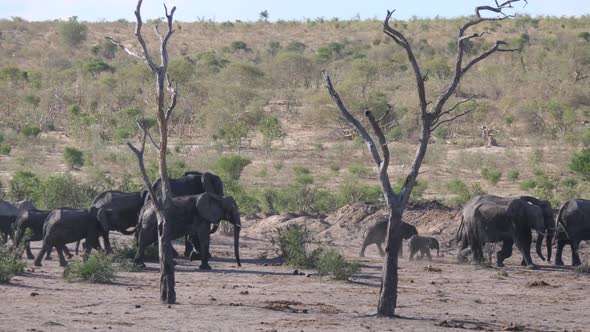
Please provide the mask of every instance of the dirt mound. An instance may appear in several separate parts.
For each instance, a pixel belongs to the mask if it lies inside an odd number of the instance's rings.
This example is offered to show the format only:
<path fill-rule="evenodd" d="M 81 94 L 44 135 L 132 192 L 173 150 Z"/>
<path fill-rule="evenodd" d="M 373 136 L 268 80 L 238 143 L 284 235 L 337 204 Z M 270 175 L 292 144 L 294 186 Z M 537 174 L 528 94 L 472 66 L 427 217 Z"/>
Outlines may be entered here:
<path fill-rule="evenodd" d="M 266 218 L 258 219 L 253 218 L 243 221 L 243 227 L 242 234 L 249 237 L 256 238 L 266 238 L 272 235 L 278 229 L 280 229 L 292 224 L 296 224 L 304 226 L 313 233 L 316 234 L 328 228 L 330 225 L 320 218 L 308 215 L 302 215 L 291 213 L 275 215 Z"/>

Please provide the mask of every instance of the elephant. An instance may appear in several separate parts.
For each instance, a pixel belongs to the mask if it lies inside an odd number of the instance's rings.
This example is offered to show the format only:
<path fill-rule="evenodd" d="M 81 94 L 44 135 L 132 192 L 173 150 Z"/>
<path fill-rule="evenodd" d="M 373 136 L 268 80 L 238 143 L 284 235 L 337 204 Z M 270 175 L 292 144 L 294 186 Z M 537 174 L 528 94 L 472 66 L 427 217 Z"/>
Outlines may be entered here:
<path fill-rule="evenodd" d="M 456 239 L 462 243 L 458 258 L 461 260 L 465 258 L 466 251 L 470 248 L 475 261 L 483 262 L 483 246 L 487 243 L 494 243 L 502 241 L 503 245 L 496 255 L 496 264 L 499 268 L 504 266 L 504 260 L 511 256 L 514 242 L 521 252 L 523 260 L 527 267 L 534 269 L 538 267 L 532 262 L 530 251 L 532 239 L 531 229 L 535 229 L 540 234 L 544 235 L 546 230 L 543 212 L 541 208 L 520 197 L 500 197 L 492 195 L 476 196 L 466 203 L 463 209 L 461 222 Z M 539 254 L 542 247 L 542 242 L 537 241 L 537 254 Z"/>
<path fill-rule="evenodd" d="M 172 205 L 168 212 L 168 222 L 171 222 L 172 240 L 189 234 L 194 246 L 200 249 L 201 262 L 200 269 L 211 269 L 208 263 L 210 257 L 209 253 L 210 233 L 214 232 L 222 219 L 231 222 L 234 226 L 234 251 L 237 264 L 241 266 L 239 255 L 239 236 L 241 225 L 239 210 L 234 198 L 230 196 L 221 197 L 210 193 L 172 198 Z M 156 212 L 151 201 L 142 208 L 138 233 L 138 250 L 134 260 L 136 265 L 144 266 L 144 251 L 147 246 L 158 240 Z M 210 224 L 215 225 L 212 231 Z M 198 239 L 199 243 L 194 240 Z"/>
<path fill-rule="evenodd" d="M 14 243 L 13 233 L 13 227 L 19 214 L 24 211 L 35 208 L 34 204 L 30 201 L 27 200 L 13 203 L 0 199 L 0 234 L 4 239 L 1 241 L 4 242 L 10 238 Z"/>
<path fill-rule="evenodd" d="M 365 231 L 363 244 L 361 250 L 359 254 L 360 257 L 364 257 L 364 253 L 367 246 L 371 244 L 376 244 L 380 254 L 383 257 L 385 253 L 381 245 L 381 244 L 385 242 L 387 230 L 388 218 L 378 220 Z M 401 227 L 401 231 L 402 239 L 408 239 L 412 236 L 418 234 L 417 229 L 412 225 L 402 221 Z M 400 241 L 400 247 L 398 252 L 400 257 L 403 255 L 402 244 Z"/>
<path fill-rule="evenodd" d="M 224 196 L 223 182 L 220 177 L 208 172 L 203 173 L 194 171 L 188 171 L 178 178 L 169 180 L 171 193 L 173 197 L 196 195 L 204 193 L 212 193 L 222 197 Z M 198 243 L 198 238 L 190 239 L 189 240 L 188 235 L 185 239 L 185 246 L 184 257 L 190 257 L 192 252 L 200 247 L 198 246 L 194 247 L 192 242 Z M 161 181 L 159 178 L 153 185 L 154 190 L 158 198 L 161 194 Z M 150 199 L 149 195 L 146 195 L 145 202 L 147 203 Z"/>
<path fill-rule="evenodd" d="M 91 206 L 91 210 L 96 211 L 96 217 L 105 228 L 102 235 L 104 242 L 104 248 L 107 253 L 111 253 L 112 249 L 109 238 L 109 230 L 117 231 L 125 235 L 133 235 L 139 220 L 139 213 L 143 205 L 148 191 L 140 192 L 105 191 L 99 194 L 94 200 Z M 77 254 L 79 242 L 76 247 Z"/>
<path fill-rule="evenodd" d="M 530 196 L 520 196 L 518 197 L 540 208 L 543 214 L 544 224 L 545 224 L 546 234 L 541 233 L 537 232 L 536 246 L 537 250 L 536 251 L 538 256 L 544 261 L 551 261 L 552 251 L 552 244 L 555 231 L 555 222 L 553 210 L 551 203 L 549 201 L 535 198 Z M 546 238 L 547 258 L 543 257 L 542 250 L 540 250 L 544 238 Z"/>
<path fill-rule="evenodd" d="M 31 241 L 43 241 L 43 226 L 46 219 L 52 211 L 32 209 L 23 212 L 17 217 L 15 229 L 14 244 L 16 248 L 21 244 L 26 234 L 26 230 L 30 228 L 31 234 L 24 240 L 25 250 L 28 259 L 33 259 L 35 258 L 31 251 L 30 244 Z M 64 247 L 65 254 L 71 259 L 72 256 L 67 247 Z M 50 259 L 51 247 L 47 252 L 45 259 Z"/>
<path fill-rule="evenodd" d="M 571 247 L 572 255 L 572 266 L 582 265 L 578 251 L 581 240 L 590 240 L 590 200 L 580 199 L 573 199 L 567 201 L 559 208 L 555 222 L 557 246 L 555 261 L 555 265 L 564 265 L 562 258 L 562 252 L 565 245 L 569 243 Z"/>
<path fill-rule="evenodd" d="M 63 251 L 66 244 L 78 241 L 86 238 L 84 258 L 86 260 L 92 249 L 99 249 L 99 238 L 107 227 L 106 225 L 102 225 L 96 217 L 96 208 L 87 209 L 60 208 L 52 211 L 47 217 L 43 226 L 43 243 L 41 251 L 38 253 L 34 261 L 34 266 L 42 266 L 41 261 L 45 253 L 52 247 L 56 247 L 59 257 L 61 267 L 68 265 L 63 255 Z"/>
<path fill-rule="evenodd" d="M 419 251 L 420 251 L 422 259 L 426 255 L 430 261 L 431 260 L 430 249 L 437 249 L 437 258 L 439 255 L 439 251 L 440 247 L 437 239 L 432 237 L 428 237 L 416 235 L 414 235 L 408 240 L 408 244 L 410 252 L 409 260 L 413 260 L 414 255 Z"/>

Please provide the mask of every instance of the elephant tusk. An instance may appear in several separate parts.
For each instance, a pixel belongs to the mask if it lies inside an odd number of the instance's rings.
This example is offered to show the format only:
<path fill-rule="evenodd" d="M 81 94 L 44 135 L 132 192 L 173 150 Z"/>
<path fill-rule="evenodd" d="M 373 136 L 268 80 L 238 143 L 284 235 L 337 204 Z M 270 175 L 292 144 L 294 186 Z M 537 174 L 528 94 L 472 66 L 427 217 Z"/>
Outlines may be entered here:
<path fill-rule="evenodd" d="M 241 228 L 242 228 L 242 225 L 240 224 L 235 224 L 234 227 Z"/>

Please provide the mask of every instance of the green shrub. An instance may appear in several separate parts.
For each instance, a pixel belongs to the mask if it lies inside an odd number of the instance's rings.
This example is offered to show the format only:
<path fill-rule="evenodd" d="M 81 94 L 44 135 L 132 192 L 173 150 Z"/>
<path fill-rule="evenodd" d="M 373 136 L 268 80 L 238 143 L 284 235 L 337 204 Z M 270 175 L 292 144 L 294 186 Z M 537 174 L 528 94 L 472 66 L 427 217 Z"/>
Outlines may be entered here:
<path fill-rule="evenodd" d="M 103 72 L 109 71 L 113 72 L 113 68 L 101 59 L 92 58 L 84 61 L 81 65 L 81 67 L 83 71 L 94 75 Z"/>
<path fill-rule="evenodd" d="M 8 196 L 11 200 L 15 201 L 28 200 L 32 200 L 35 198 L 35 194 L 38 190 L 40 185 L 40 179 L 36 175 L 31 172 L 25 171 L 17 171 L 14 175 L 10 181 L 8 191 Z"/>
<path fill-rule="evenodd" d="M 496 185 L 499 181 L 502 175 L 501 171 L 494 168 L 482 168 L 481 171 L 481 176 L 491 184 Z"/>
<path fill-rule="evenodd" d="M 80 183 L 70 175 L 66 174 L 67 175 L 55 175 L 47 177 L 42 180 L 38 190 L 35 194 L 35 202 L 38 207 L 46 209 L 53 209 L 61 207 L 89 207 L 97 193 L 95 189 L 87 185 Z"/>
<path fill-rule="evenodd" d="M 307 268 L 312 268 L 317 264 L 313 261 L 318 257 L 309 253 L 309 247 L 313 239 L 309 230 L 304 226 L 292 224 L 282 229 L 278 229 L 276 237 L 271 238 L 271 243 L 278 246 L 280 256 L 285 259 L 287 264 L 294 267 Z"/>
<path fill-rule="evenodd" d="M 0 146 L 0 154 L 5 155 L 9 155 L 12 149 L 11 145 L 7 143 L 1 143 Z"/>
<path fill-rule="evenodd" d="M 30 126 L 26 126 L 22 128 L 21 127 L 21 132 L 24 136 L 29 138 L 36 137 L 41 133 L 41 129 L 37 127 Z"/>
<path fill-rule="evenodd" d="M 67 281 L 85 281 L 93 283 L 108 283 L 112 282 L 116 270 L 111 257 L 100 251 L 94 251 L 88 258 L 86 261 L 75 261 L 71 263 L 64 269 L 63 276 Z"/>
<path fill-rule="evenodd" d="M 74 169 L 76 167 L 82 167 L 84 164 L 83 152 L 75 148 L 67 147 L 64 150 L 64 160 L 66 164 L 70 169 Z"/>
<path fill-rule="evenodd" d="M 355 182 L 345 182 L 337 187 L 336 194 L 338 206 L 339 207 L 352 203 L 361 202 L 371 204 L 380 202 L 383 198 L 383 194 L 380 185 L 374 185 L 362 184 Z"/>
<path fill-rule="evenodd" d="M 335 250 L 330 248 L 331 249 L 322 250 L 319 255 L 319 259 L 317 263 L 317 269 L 319 274 L 323 276 L 330 276 L 337 280 L 347 280 L 354 274 L 360 272 L 360 268 L 357 262 L 348 262 L 345 257 Z"/>
<path fill-rule="evenodd" d="M 353 164 L 348 167 L 349 172 L 354 175 L 358 177 L 368 177 L 370 176 L 372 172 L 370 168 L 364 166 L 359 164 Z"/>
<path fill-rule="evenodd" d="M 508 180 L 509 180 L 513 181 L 518 179 L 520 175 L 519 171 L 512 169 L 514 170 L 510 170 L 507 175 Z"/>
<path fill-rule="evenodd" d="M 584 263 L 575 267 L 575 271 L 578 273 L 590 274 L 590 266 L 588 263 Z"/>
<path fill-rule="evenodd" d="M 309 169 L 305 167 L 301 166 L 294 166 L 293 170 L 295 174 L 295 181 L 297 184 L 304 185 L 309 185 L 313 184 L 314 180 Z"/>
<path fill-rule="evenodd" d="M 252 162 L 248 159 L 240 156 L 235 155 L 231 156 L 222 157 L 217 160 L 214 165 L 214 169 L 217 175 L 218 175 L 225 181 L 231 182 L 234 181 L 238 182 L 244 168 Z"/>
<path fill-rule="evenodd" d="M 134 240 L 131 245 L 122 245 L 118 243 L 113 243 L 113 247 L 112 260 L 116 265 L 116 270 L 120 271 L 131 272 L 138 272 L 142 270 L 141 268 L 135 265 L 133 261 L 135 256 L 137 252 L 137 245 Z M 157 256 L 156 259 L 160 259 Z M 154 254 L 150 252 L 150 254 Z"/>
<path fill-rule="evenodd" d="M 469 186 L 459 179 L 455 179 L 447 182 L 447 190 L 452 194 L 456 196 L 452 199 L 451 198 L 451 203 L 455 205 L 463 205 L 473 197 L 479 195 L 486 194 L 479 184 L 474 184 L 471 186 Z"/>
<path fill-rule="evenodd" d="M 340 166 L 335 164 L 331 164 L 330 166 L 330 170 L 335 173 L 338 173 L 340 170 Z"/>
<path fill-rule="evenodd" d="M 12 277 L 19 274 L 24 272 L 25 263 L 21 260 L 22 252 L 21 250 L 12 251 L 6 246 L 0 246 L 0 283 L 8 283 Z"/>
<path fill-rule="evenodd" d="M 68 21 L 61 24 L 59 28 L 60 33 L 65 44 L 71 47 L 76 47 L 86 39 L 88 30 L 87 26 L 77 21 L 77 17 L 71 17 Z"/>
<path fill-rule="evenodd" d="M 590 32 L 584 31 L 585 32 L 581 32 L 578 34 L 578 38 L 585 40 L 586 42 L 590 42 Z"/>
<path fill-rule="evenodd" d="M 265 116 L 259 121 L 258 125 L 258 129 L 263 136 L 263 147 L 268 154 L 271 150 L 273 141 L 287 136 L 281 125 L 280 121 L 276 117 L 272 116 Z"/>
<path fill-rule="evenodd" d="M 590 180 L 590 148 L 584 148 L 579 152 L 574 154 L 569 164 L 570 170 L 580 176 L 586 180 Z"/>
<path fill-rule="evenodd" d="M 242 41 L 235 41 L 230 44 L 231 49 L 235 52 L 236 51 L 242 50 L 243 51 L 249 51 L 250 49 L 248 48 L 246 43 Z"/>

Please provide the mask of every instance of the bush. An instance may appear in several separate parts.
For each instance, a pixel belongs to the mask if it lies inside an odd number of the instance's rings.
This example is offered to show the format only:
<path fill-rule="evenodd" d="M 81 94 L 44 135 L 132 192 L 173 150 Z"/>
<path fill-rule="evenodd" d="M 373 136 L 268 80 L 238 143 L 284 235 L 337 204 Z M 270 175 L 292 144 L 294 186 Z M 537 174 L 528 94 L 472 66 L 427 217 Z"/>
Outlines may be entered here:
<path fill-rule="evenodd" d="M 93 188 L 87 185 L 81 184 L 70 175 L 66 174 L 67 175 L 58 175 L 50 176 L 42 180 L 38 190 L 35 194 L 35 202 L 38 207 L 48 209 L 53 209 L 61 207 L 89 207 L 97 193 Z"/>
<path fill-rule="evenodd" d="M 36 137 L 40 134 L 41 130 L 40 128 L 31 126 L 26 126 L 22 128 L 21 127 L 21 132 L 25 137 L 29 138 Z"/>
<path fill-rule="evenodd" d="M 349 172 L 354 175 L 358 177 L 368 177 L 372 175 L 371 169 L 362 165 L 358 164 L 353 164 L 348 167 Z"/>
<path fill-rule="evenodd" d="M 108 283 L 112 282 L 116 270 L 111 257 L 100 251 L 95 251 L 90 255 L 86 261 L 76 261 L 71 263 L 64 269 L 63 276 L 67 281 L 85 281 L 93 283 Z"/>
<path fill-rule="evenodd" d="M 250 49 L 248 48 L 246 43 L 242 41 L 233 41 L 230 46 L 233 51 L 249 51 Z"/>
<path fill-rule="evenodd" d="M 21 261 L 22 251 L 18 250 L 12 252 L 7 246 L 0 246 L 0 283 L 8 283 L 12 277 L 19 274 L 24 272 L 25 263 Z"/>
<path fill-rule="evenodd" d="M 425 181 L 416 181 L 412 190 L 411 196 L 409 196 L 413 199 L 421 199 L 429 184 Z M 394 191 L 398 193 L 401 192 L 402 186 L 403 186 L 405 182 L 405 178 L 397 178 L 393 187 Z"/>
<path fill-rule="evenodd" d="M 334 249 L 321 250 L 317 264 L 318 273 L 323 276 L 330 276 L 337 280 L 347 280 L 354 274 L 360 272 L 360 268 L 358 262 L 348 262 L 344 256 Z"/>
<path fill-rule="evenodd" d="M 316 265 L 314 261 L 317 257 L 308 253 L 309 246 L 313 240 L 310 231 L 304 226 L 292 224 L 282 229 L 278 229 L 276 237 L 271 238 L 271 243 L 279 246 L 279 253 L 282 258 L 284 258 L 287 264 L 294 267 L 307 268 L 311 268 Z"/>
<path fill-rule="evenodd" d="M 482 168 L 481 171 L 481 176 L 491 184 L 496 185 L 499 181 L 502 175 L 501 171 L 494 168 Z"/>
<path fill-rule="evenodd" d="M 32 200 L 35 198 L 35 194 L 38 190 L 40 185 L 40 179 L 34 174 L 30 172 L 26 171 L 17 171 L 12 178 L 9 184 L 8 192 L 8 196 L 11 200 L 15 201 L 28 200 Z"/>
<path fill-rule="evenodd" d="M 451 198 L 451 203 L 455 205 L 463 205 L 473 197 L 479 195 L 486 194 L 479 184 L 473 184 L 471 187 L 469 186 L 459 179 L 455 179 L 447 182 L 447 190 L 452 194 L 456 196 L 452 199 Z"/>
<path fill-rule="evenodd" d="M 575 267 L 575 271 L 579 273 L 590 274 L 590 266 L 588 263 L 584 263 Z"/>
<path fill-rule="evenodd" d="M 9 155 L 11 151 L 12 148 L 11 148 L 10 144 L 6 143 L 1 143 L 0 146 L 0 154 L 5 155 Z"/>
<path fill-rule="evenodd" d="M 72 17 L 66 22 L 62 23 L 59 29 L 63 40 L 65 44 L 71 47 L 76 47 L 86 39 L 88 30 L 87 26 L 83 24 L 78 22 L 76 17 Z"/>
<path fill-rule="evenodd" d="M 219 158 L 215 163 L 214 168 L 216 174 L 220 176 L 224 181 L 233 182 L 238 182 L 244 168 L 252 162 L 250 160 L 237 155 L 235 156 L 228 156 Z"/>
<path fill-rule="evenodd" d="M 92 58 L 85 61 L 81 64 L 81 66 L 82 70 L 91 74 L 95 75 L 99 73 L 109 71 L 113 72 L 113 68 L 105 62 L 103 60 L 99 59 Z"/>
<path fill-rule="evenodd" d="M 579 152 L 574 154 L 570 162 L 569 167 L 571 171 L 577 174 L 582 177 L 586 180 L 590 180 L 590 148 L 584 148 Z"/>
<path fill-rule="evenodd" d="M 66 164 L 70 169 L 74 169 L 76 167 L 82 167 L 84 164 L 83 152 L 75 148 L 67 147 L 64 150 L 64 160 Z"/>
<path fill-rule="evenodd" d="M 519 171 L 517 170 L 510 170 L 507 175 L 508 180 L 509 180 L 513 181 L 518 179 L 520 175 Z"/>

